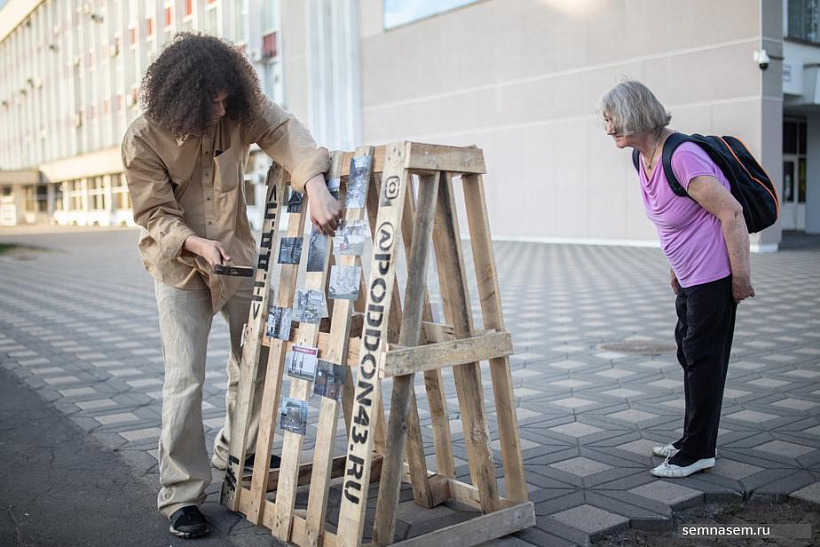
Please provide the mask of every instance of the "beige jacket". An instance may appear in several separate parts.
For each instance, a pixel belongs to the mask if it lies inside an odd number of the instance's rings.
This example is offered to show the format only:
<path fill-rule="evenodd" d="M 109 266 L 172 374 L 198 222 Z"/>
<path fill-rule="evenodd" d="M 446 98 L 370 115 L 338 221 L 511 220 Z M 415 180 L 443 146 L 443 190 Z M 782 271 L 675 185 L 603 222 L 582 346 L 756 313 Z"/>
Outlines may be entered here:
<path fill-rule="evenodd" d="M 143 228 L 138 247 L 145 269 L 159 281 L 181 289 L 210 288 L 214 313 L 220 310 L 241 284 L 241 279 L 213 274 L 205 259 L 183 250 L 184 241 L 190 235 L 221 241 L 237 266 L 253 266 L 257 249 L 246 212 L 243 178 L 250 145 L 255 143 L 290 173 L 293 190 L 303 192 L 306 181 L 329 168 L 329 151 L 318 146 L 306 128 L 286 111 L 268 99 L 259 120 L 245 127 L 224 118 L 204 135 L 179 139 L 152 124 L 143 116 L 138 117 L 127 130 L 121 148 L 125 174 L 132 202 L 135 222 Z"/>

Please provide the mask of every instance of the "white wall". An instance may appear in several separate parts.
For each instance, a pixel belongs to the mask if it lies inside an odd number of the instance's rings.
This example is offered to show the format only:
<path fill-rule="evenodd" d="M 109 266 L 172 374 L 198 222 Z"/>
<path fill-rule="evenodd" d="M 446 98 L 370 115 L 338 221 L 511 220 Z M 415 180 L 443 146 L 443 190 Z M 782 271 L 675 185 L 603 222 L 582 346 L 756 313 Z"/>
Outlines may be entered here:
<path fill-rule="evenodd" d="M 384 32 L 381 23 L 381 0 L 362 0 L 363 139 L 372 145 L 403 139 L 459 145 L 475 144 L 484 149 L 488 166 L 487 187 L 493 231 L 498 236 L 532 236 L 550 239 L 656 241 L 656 230 L 645 218 L 637 181 L 627 151 L 617 151 L 592 114 L 597 98 L 624 76 L 640 79 L 650 86 L 673 114 L 672 127 L 682 131 L 738 135 L 778 173 L 780 158 L 763 137 L 764 123 L 777 123 L 764 102 L 764 77 L 751 56 L 761 43 L 761 3 L 744 0 L 694 0 L 683 3 L 670 0 L 632 0 L 625 2 L 550 0 L 488 0 Z M 763 0 L 764 11 L 775 11 L 776 25 L 781 26 L 781 0 Z"/>

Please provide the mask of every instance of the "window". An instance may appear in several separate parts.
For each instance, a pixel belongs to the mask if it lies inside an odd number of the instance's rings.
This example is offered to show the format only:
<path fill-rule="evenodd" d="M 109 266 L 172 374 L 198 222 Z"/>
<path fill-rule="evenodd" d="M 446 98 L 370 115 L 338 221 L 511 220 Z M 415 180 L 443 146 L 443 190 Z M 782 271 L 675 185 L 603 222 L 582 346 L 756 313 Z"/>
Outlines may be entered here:
<path fill-rule="evenodd" d="M 244 183 L 246 205 L 250 207 L 257 205 L 256 194 L 256 185 L 250 180 L 245 180 Z"/>
<path fill-rule="evenodd" d="M 185 5 L 185 15 L 190 17 L 193 13 L 193 0 L 186 0 Z"/>
<path fill-rule="evenodd" d="M 151 37 L 153 36 L 153 18 L 148 17 L 146 21 L 146 36 L 150 38 Z"/>
<path fill-rule="evenodd" d="M 104 187 L 102 177 L 95 177 L 88 180 L 88 186 L 89 208 L 91 210 L 105 210 L 104 197 Z"/>
<path fill-rule="evenodd" d="M 411 2 L 404 0 L 384 0 L 384 13 L 383 24 L 386 29 L 392 28 L 452 10 L 456 8 L 471 4 L 479 0 L 418 0 Z"/>
<path fill-rule="evenodd" d="M 114 206 L 117 210 L 127 210 L 132 208 L 132 206 L 126 183 L 124 174 L 117 175 L 112 175 L 111 179 L 113 187 L 112 190 Z"/>
<path fill-rule="evenodd" d="M 69 191 L 68 194 L 70 211 L 83 211 L 83 202 L 84 186 L 83 181 L 76 180 L 68 182 L 68 187 Z"/>
<path fill-rule="evenodd" d="M 818 25 L 820 21 L 820 0 L 788 0 L 788 38 L 806 41 L 814 43 L 820 43 L 820 35 Z"/>
<path fill-rule="evenodd" d="M 45 213 L 48 212 L 48 186 L 45 184 L 40 184 L 35 187 L 36 189 L 35 193 L 36 207 L 37 212 Z"/>
<path fill-rule="evenodd" d="M 805 120 L 786 119 L 783 123 L 783 144 L 784 166 L 784 179 L 782 201 L 786 203 L 805 203 L 806 199 L 807 135 Z"/>
<path fill-rule="evenodd" d="M 171 26 L 173 21 L 173 19 L 172 10 L 170 6 L 166 6 L 164 11 L 165 17 L 165 26 L 166 28 Z"/>
<path fill-rule="evenodd" d="M 24 211 L 27 213 L 32 213 L 36 212 L 37 208 L 35 188 L 34 186 L 26 186 L 23 188 L 24 204 Z"/>
<path fill-rule="evenodd" d="M 263 58 L 268 59 L 276 57 L 277 53 L 276 32 L 273 32 L 263 35 L 262 39 L 263 43 L 262 46 Z"/>
<path fill-rule="evenodd" d="M 64 196 L 64 183 L 59 183 L 55 185 L 55 211 L 63 211 L 64 209 L 63 194 Z"/>

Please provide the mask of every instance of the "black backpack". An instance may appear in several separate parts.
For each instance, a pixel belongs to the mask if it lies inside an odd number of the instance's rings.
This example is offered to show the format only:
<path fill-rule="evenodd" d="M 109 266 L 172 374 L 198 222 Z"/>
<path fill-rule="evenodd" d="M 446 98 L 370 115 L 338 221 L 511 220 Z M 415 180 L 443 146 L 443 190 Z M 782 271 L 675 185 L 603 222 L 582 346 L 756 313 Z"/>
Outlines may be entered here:
<path fill-rule="evenodd" d="M 673 154 L 677 147 L 686 142 L 693 142 L 702 148 L 725 175 L 730 184 L 732 194 L 742 207 L 747 228 L 750 233 L 759 232 L 775 223 L 779 215 L 779 202 L 777 192 L 769 176 L 743 143 L 739 139 L 729 136 L 705 136 L 698 134 L 688 135 L 676 132 L 670 135 L 664 144 L 662 152 L 662 164 L 665 175 L 672 191 L 679 196 L 688 196 L 687 192 L 680 184 L 674 175 L 671 162 Z M 639 170 L 639 152 L 636 148 L 633 152 L 633 161 L 635 168 Z"/>

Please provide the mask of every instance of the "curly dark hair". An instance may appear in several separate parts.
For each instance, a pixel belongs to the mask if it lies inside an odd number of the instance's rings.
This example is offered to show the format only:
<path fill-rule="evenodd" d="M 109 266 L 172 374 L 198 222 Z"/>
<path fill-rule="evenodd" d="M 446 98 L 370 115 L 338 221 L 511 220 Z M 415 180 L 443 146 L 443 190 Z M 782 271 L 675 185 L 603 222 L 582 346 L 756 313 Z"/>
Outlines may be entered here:
<path fill-rule="evenodd" d="M 199 33 L 179 32 L 147 70 L 141 86 L 140 101 L 146 117 L 153 123 L 179 137 L 203 134 L 212 121 L 213 99 L 222 91 L 227 92 L 226 117 L 244 124 L 252 121 L 259 113 L 264 98 L 256 72 L 243 54 L 229 42 L 213 36 Z"/>

